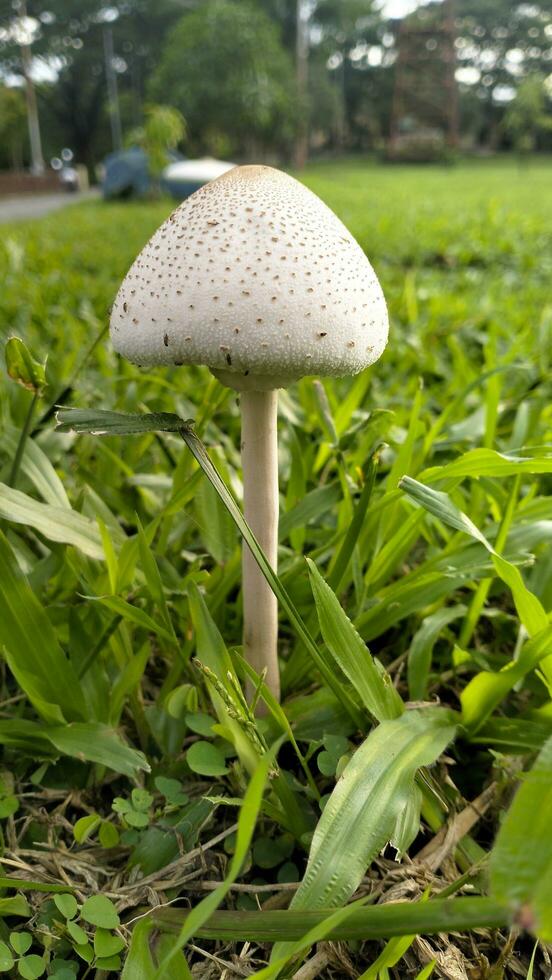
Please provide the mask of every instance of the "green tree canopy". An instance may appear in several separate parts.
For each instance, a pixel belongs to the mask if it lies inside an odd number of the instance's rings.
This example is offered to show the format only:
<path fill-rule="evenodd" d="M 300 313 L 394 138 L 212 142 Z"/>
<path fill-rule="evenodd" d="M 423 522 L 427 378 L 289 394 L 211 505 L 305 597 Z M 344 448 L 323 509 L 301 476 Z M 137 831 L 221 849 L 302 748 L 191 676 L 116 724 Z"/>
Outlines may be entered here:
<path fill-rule="evenodd" d="M 514 146 L 519 153 L 529 153 L 536 149 L 539 133 L 552 130 L 552 115 L 547 113 L 547 99 L 544 76 L 535 73 L 527 76 L 521 83 L 515 98 L 508 107 L 504 119 L 504 127 L 511 136 Z"/>
<path fill-rule="evenodd" d="M 22 169 L 24 160 L 24 153 L 27 143 L 27 126 L 25 98 L 22 89 L 0 86 L 0 167 L 11 167 L 15 169 Z"/>
<path fill-rule="evenodd" d="M 278 28 L 262 10 L 250 3 L 234 0 L 208 0 L 199 9 L 184 16 L 171 33 L 158 69 L 152 79 L 151 96 L 158 101 L 170 101 L 180 109 L 187 121 L 190 137 L 196 146 L 219 154 L 244 152 L 249 155 L 268 147 L 286 147 L 293 135 L 295 118 L 293 65 L 280 40 Z"/>
<path fill-rule="evenodd" d="M 186 123 L 181 113 L 176 109 L 169 106 L 157 105 L 147 105 L 145 109 L 145 120 L 144 125 L 130 132 L 127 139 L 128 145 L 139 144 L 148 156 L 150 176 L 156 181 L 161 177 L 163 170 L 170 160 L 169 152 L 175 149 L 185 136 L 186 128 Z"/>
<path fill-rule="evenodd" d="M 33 55 L 52 67 L 56 74 L 54 81 L 37 86 L 45 156 L 56 154 L 66 144 L 73 149 L 78 160 L 91 166 L 112 149 L 106 105 L 107 100 L 104 36 L 106 27 L 112 32 L 115 64 L 124 127 L 137 126 L 142 123 L 145 88 L 152 70 L 156 64 L 168 30 L 196 0 L 112 0 L 60 0 L 47 4 L 41 0 L 26 0 L 27 14 L 36 24 L 31 38 Z M 22 75 L 21 55 L 17 40 L 17 10 L 10 0 L 0 0 L 0 73 Z"/>

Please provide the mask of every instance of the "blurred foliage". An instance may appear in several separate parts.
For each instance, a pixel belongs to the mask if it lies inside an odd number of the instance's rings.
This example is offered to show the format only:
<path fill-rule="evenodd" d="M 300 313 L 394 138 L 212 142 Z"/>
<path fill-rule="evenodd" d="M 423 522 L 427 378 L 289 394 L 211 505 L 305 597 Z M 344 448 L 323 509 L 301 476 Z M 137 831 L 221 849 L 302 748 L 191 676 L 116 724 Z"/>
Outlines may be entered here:
<path fill-rule="evenodd" d="M 99 0 L 57 0 L 54 11 L 45 11 L 39 2 L 28 0 L 28 13 L 37 19 L 32 51 L 56 66 L 57 79 L 37 86 L 46 157 L 59 154 L 60 146 L 68 145 L 91 169 L 110 149 L 104 47 L 106 30 L 112 31 L 122 127 L 125 133 L 142 126 L 147 99 L 178 108 L 189 121 L 193 152 L 240 157 L 263 152 L 288 160 L 299 115 L 309 115 L 313 150 L 379 150 L 389 133 L 400 19 L 388 19 L 374 0 L 307 0 L 303 16 L 309 15 L 309 70 L 308 105 L 298 104 L 295 83 L 297 0 L 199 0 L 116 0 L 107 7 Z M 459 73 L 461 132 L 466 145 L 489 148 L 508 147 L 515 141 L 512 128 L 503 124 L 506 112 L 519 87 L 531 75 L 549 76 L 551 0 L 542 0 L 537 4 L 520 4 L 511 0 L 455 0 L 456 50 Z M 0 0 L 0 66 L 5 74 L 21 78 L 20 53 L 13 36 L 14 13 L 11 0 Z M 552 137 L 548 125 L 537 127 L 536 149 L 551 149 Z M 441 18 L 444 4 L 425 4 L 424 18 Z M 257 50 L 252 42 L 254 24 L 262 34 Z M 175 31 L 187 56 L 179 63 Z M 542 110 L 548 119 L 552 111 L 548 95 Z M 187 40 L 188 28 L 195 40 L 195 47 Z"/>
<path fill-rule="evenodd" d="M 151 84 L 151 93 L 158 99 L 169 90 L 172 100 L 184 113 L 188 122 L 191 140 L 210 149 L 210 133 L 224 133 L 230 143 L 230 151 L 233 155 L 243 148 L 250 159 L 272 144 L 283 145 L 293 139 L 295 113 L 292 63 L 279 42 L 277 29 L 271 20 L 253 4 L 231 0 L 209 0 L 195 12 L 185 15 L 173 30 Z"/>
<path fill-rule="evenodd" d="M 20 89 L 7 87 L 3 85 L 0 88 L 0 169 L 9 167 L 15 170 L 22 170 L 28 140 L 27 119 L 25 98 L 23 93 Z"/>
<path fill-rule="evenodd" d="M 176 149 L 186 135 L 186 123 L 184 118 L 178 110 L 168 106 L 154 105 L 147 105 L 144 111 L 145 117 L 144 125 L 130 132 L 127 137 L 128 146 L 137 145 L 142 147 L 147 154 L 150 174 L 154 180 L 158 181 L 165 167 L 169 161 L 169 151 Z"/>
<path fill-rule="evenodd" d="M 511 135 L 514 146 L 519 153 L 527 154 L 535 151 L 540 134 L 552 131 L 552 116 L 546 112 L 547 96 L 544 76 L 537 74 L 532 74 L 523 80 L 519 87 L 515 98 L 508 107 L 504 117 L 504 127 Z"/>

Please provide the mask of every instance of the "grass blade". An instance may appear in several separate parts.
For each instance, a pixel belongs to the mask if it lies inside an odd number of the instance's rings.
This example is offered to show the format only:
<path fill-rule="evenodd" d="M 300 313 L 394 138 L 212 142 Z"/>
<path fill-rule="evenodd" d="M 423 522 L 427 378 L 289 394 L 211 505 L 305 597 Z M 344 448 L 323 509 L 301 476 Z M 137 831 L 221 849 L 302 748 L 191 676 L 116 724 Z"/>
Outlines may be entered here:
<path fill-rule="evenodd" d="M 482 477 L 501 478 L 524 473 L 529 474 L 552 473 L 552 455 L 549 447 L 544 447 L 543 452 L 538 455 L 523 455 L 523 449 L 519 452 L 501 453 L 488 448 L 478 448 L 470 450 L 451 462 L 442 466 L 429 468 L 419 475 L 426 482 L 434 483 L 443 480 L 461 480 L 467 477 L 478 478 Z M 527 452 L 534 453 L 535 449 L 531 447 Z"/>
<path fill-rule="evenodd" d="M 0 518 L 18 524 L 32 527 L 49 540 L 74 546 L 90 558 L 104 560 L 104 552 L 99 529 L 95 522 L 73 510 L 40 502 L 20 491 L 0 482 Z"/>
<path fill-rule="evenodd" d="M 424 619 L 420 627 L 415 634 L 409 649 L 407 673 L 410 700 L 424 700 L 427 695 L 427 685 L 434 645 L 443 629 L 452 622 L 465 614 L 467 608 L 458 604 L 457 606 L 442 608 Z"/>
<path fill-rule="evenodd" d="M 414 935 L 408 935 L 403 937 L 395 937 L 389 940 L 384 949 L 371 966 L 361 974 L 358 980 L 378 980 L 378 974 L 382 971 L 394 966 L 404 955 L 410 947 L 415 937 Z"/>
<path fill-rule="evenodd" d="M 419 504 L 445 524 L 469 535 L 484 546 L 489 553 L 497 574 L 510 589 L 520 619 L 530 636 L 546 628 L 548 624 L 548 618 L 538 598 L 528 590 L 524 583 L 519 569 L 497 553 L 474 523 L 455 505 L 447 494 L 441 491 L 437 491 L 409 477 L 404 477 L 400 483 L 400 487 Z"/>
<path fill-rule="evenodd" d="M 148 413 L 138 414 L 120 413 L 104 410 L 83 409 L 71 407 L 58 410 L 56 415 L 57 425 L 57 431 L 66 432 L 85 433 L 95 435 L 131 435 L 157 431 L 179 432 L 183 425 L 187 424 L 185 420 L 172 413 Z"/>
<path fill-rule="evenodd" d="M 351 522 L 331 570 L 328 576 L 328 584 L 334 592 L 338 592 L 355 548 L 363 524 L 367 513 L 375 482 L 378 458 L 378 454 L 376 453 L 369 459 L 368 469 L 364 477 L 364 483 L 362 491 L 355 508 Z"/>
<path fill-rule="evenodd" d="M 311 585 L 324 641 L 336 663 L 352 684 L 367 710 L 379 721 L 398 717 L 404 709 L 400 696 L 393 686 L 391 679 L 381 664 L 371 656 L 370 652 L 343 610 L 337 598 L 321 576 L 312 560 L 307 559 Z"/>
<path fill-rule="evenodd" d="M 76 673 L 59 645 L 52 625 L 43 607 L 36 597 L 19 567 L 6 537 L 0 531 L 0 643 L 12 673 L 37 710 L 47 721 L 57 723 L 70 720 L 87 718 L 87 710 Z"/>
<path fill-rule="evenodd" d="M 552 836 L 550 832 L 550 815 L 552 811 L 552 736 L 541 751 L 532 769 L 527 773 L 501 826 L 490 860 L 490 880 L 492 896 L 515 914 L 520 924 L 531 930 L 544 942 L 552 942 Z"/>
<path fill-rule="evenodd" d="M 52 464 L 45 453 L 33 439 L 29 439 L 26 444 L 25 451 L 20 468 L 21 472 L 33 485 L 45 502 L 53 506 L 72 509 L 64 487 Z M 2 433 L 3 447 L 10 456 L 15 453 L 18 441 L 17 429 L 11 427 Z"/>
<path fill-rule="evenodd" d="M 298 636 L 308 651 L 327 684 L 359 727 L 363 724 L 362 715 L 344 688 L 334 676 L 319 653 L 316 642 L 311 636 L 297 610 L 280 580 L 272 568 L 245 520 L 239 508 L 209 457 L 203 444 L 189 428 L 182 428 L 180 433 L 205 474 L 214 486 L 242 535 L 261 570 L 282 606 L 285 610 Z"/>
<path fill-rule="evenodd" d="M 311 636 L 302 619 L 246 522 L 237 504 L 207 453 L 203 444 L 184 420 L 175 415 L 164 413 L 137 415 L 109 412 L 84 410 L 73 408 L 58 412 L 58 430 L 102 435 L 111 434 L 133 434 L 149 431 L 177 431 L 185 441 L 192 454 L 211 483 L 234 521 L 273 591 L 287 614 L 297 634 L 307 649 L 327 684 L 346 709 L 359 728 L 363 725 L 362 715 L 341 684 L 335 680 L 333 675 L 320 655 L 315 641 Z"/>
<path fill-rule="evenodd" d="M 524 676 L 539 665 L 544 659 L 552 654 L 552 626 L 544 630 L 525 643 L 517 659 L 498 672 L 482 671 L 472 678 L 460 694 L 463 723 L 473 731 L 477 731 L 497 706 Z"/>
<path fill-rule="evenodd" d="M 335 940 L 360 940 L 383 939 L 414 934 L 421 935 L 469 930 L 473 928 L 500 928 L 509 924 L 511 916 L 506 906 L 490 898 L 462 897 L 451 899 L 437 899 L 425 902 L 398 902 L 363 908 L 363 903 L 355 903 L 328 916 L 328 910 L 317 911 L 305 910 L 299 915 L 293 911 L 217 911 L 195 931 L 197 937 L 222 941 L 278 942 L 285 940 L 301 943 L 297 953 L 311 943 L 302 941 L 310 929 L 319 928 L 319 938 Z M 160 908 L 151 912 L 151 919 L 158 928 L 177 932 L 191 913 L 178 909 Z"/>

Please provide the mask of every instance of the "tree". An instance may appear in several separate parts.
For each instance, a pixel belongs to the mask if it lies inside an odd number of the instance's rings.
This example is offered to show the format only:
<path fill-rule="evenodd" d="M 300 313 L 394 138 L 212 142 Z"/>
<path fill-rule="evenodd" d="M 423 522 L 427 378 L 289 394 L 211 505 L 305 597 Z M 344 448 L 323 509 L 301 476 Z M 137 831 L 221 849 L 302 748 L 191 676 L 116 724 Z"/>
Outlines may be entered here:
<path fill-rule="evenodd" d="M 178 110 L 168 106 L 150 105 L 145 108 L 145 120 L 144 125 L 130 132 L 127 138 L 128 144 L 141 146 L 147 155 L 149 173 L 151 178 L 154 194 L 159 194 L 159 184 L 163 171 L 170 159 L 169 152 L 174 150 L 184 137 L 186 130 L 186 123 L 183 116 Z"/>
<path fill-rule="evenodd" d="M 15 170 L 19 170 L 23 168 L 24 157 L 28 142 L 25 98 L 21 89 L 1 86 L 0 91 L 0 167 L 10 167 Z"/>
<path fill-rule="evenodd" d="M 384 23 L 372 0 L 260 0 L 261 4 L 279 26 L 283 43 L 293 58 L 306 53 L 307 65 L 297 65 L 298 89 L 302 88 L 302 80 L 306 78 L 306 96 L 300 98 L 298 109 L 307 117 L 311 143 L 319 148 L 323 144 L 338 147 L 363 144 L 362 136 L 379 132 L 380 124 L 376 117 L 377 107 L 373 100 L 374 83 L 381 73 L 368 64 L 362 52 L 379 41 L 378 32 Z M 303 19 L 308 13 L 308 23 L 306 31 L 307 51 L 297 44 L 297 12 L 303 8 Z M 304 148 L 299 147 L 298 157 L 303 156 Z M 390 101 L 386 94 L 385 105 Z"/>
<path fill-rule="evenodd" d="M 53 83 L 42 84 L 38 91 L 41 113 L 44 117 L 43 136 L 47 155 L 58 154 L 61 145 L 70 145 L 77 159 L 91 166 L 111 148 L 106 107 L 107 95 L 104 35 L 107 24 L 112 31 L 114 48 L 114 66 L 119 82 L 119 92 L 125 108 L 124 122 L 135 127 L 142 122 L 142 105 L 147 84 L 167 32 L 187 8 L 200 0 L 116 0 L 57 0 L 50 7 L 41 0 L 26 0 L 28 14 L 38 25 L 32 47 L 32 55 L 56 66 L 57 76 Z M 21 56 L 12 27 L 17 23 L 17 5 L 9 0 L 0 0 L 0 71 L 17 75 L 22 75 Z"/>
<path fill-rule="evenodd" d="M 517 0 L 456 0 L 458 76 L 465 94 L 473 96 L 469 112 L 474 120 L 473 95 L 477 98 L 480 107 L 478 139 L 492 146 L 497 144 L 502 130 L 501 121 L 508 103 L 514 96 L 520 84 L 526 76 L 536 73 L 547 75 L 550 71 L 549 53 L 551 45 L 549 31 L 552 15 L 552 0 L 538 0 L 534 3 L 521 3 Z"/>
<path fill-rule="evenodd" d="M 181 110 L 187 120 L 189 136 L 196 148 L 217 152 L 223 144 L 228 153 L 255 156 L 261 151 L 287 149 L 293 136 L 296 117 L 292 62 L 280 43 L 278 30 L 265 13 L 249 2 L 234 0 L 207 0 L 198 10 L 184 16 L 171 33 L 150 88 L 151 95 L 158 101 L 171 102 Z"/>
<path fill-rule="evenodd" d="M 510 134 L 514 147 L 520 155 L 533 152 L 537 147 L 537 141 L 540 133 L 552 130 L 552 116 L 546 112 L 547 100 L 544 79 L 542 75 L 536 73 L 528 76 L 521 82 L 515 98 L 507 108 L 504 118 L 504 129 Z"/>

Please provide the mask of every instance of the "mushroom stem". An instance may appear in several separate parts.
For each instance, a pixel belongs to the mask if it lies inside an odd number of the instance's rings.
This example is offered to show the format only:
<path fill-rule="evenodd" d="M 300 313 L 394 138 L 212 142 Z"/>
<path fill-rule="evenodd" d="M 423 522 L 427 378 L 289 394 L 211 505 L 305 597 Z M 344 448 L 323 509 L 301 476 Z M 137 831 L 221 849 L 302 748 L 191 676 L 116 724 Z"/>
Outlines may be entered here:
<path fill-rule="evenodd" d="M 241 454 L 242 458 L 245 518 L 273 568 L 277 569 L 278 521 L 279 502 L 278 497 L 277 410 L 278 394 L 276 389 L 265 391 L 241 391 L 240 396 L 242 420 Z M 245 543 L 243 550 L 243 590 L 244 624 L 243 633 L 244 655 L 259 675 L 266 668 L 265 682 L 274 696 L 279 700 L 280 688 L 277 648 L 278 628 L 276 598 Z"/>

